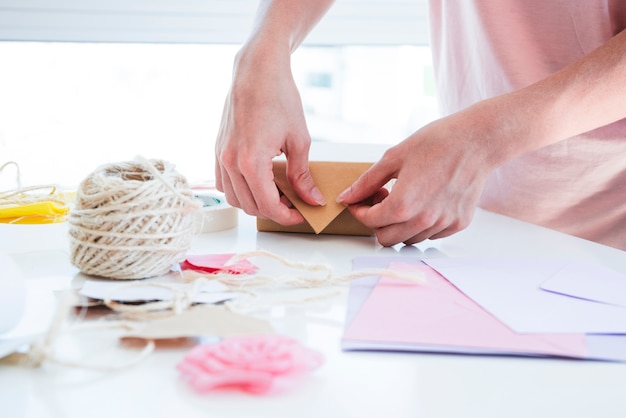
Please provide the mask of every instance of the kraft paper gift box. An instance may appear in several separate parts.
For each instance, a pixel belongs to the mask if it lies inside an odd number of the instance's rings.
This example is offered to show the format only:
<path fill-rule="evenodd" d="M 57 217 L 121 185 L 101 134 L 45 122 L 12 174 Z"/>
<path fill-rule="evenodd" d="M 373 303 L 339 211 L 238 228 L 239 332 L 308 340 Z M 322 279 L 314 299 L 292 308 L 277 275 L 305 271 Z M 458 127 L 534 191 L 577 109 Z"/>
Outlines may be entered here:
<path fill-rule="evenodd" d="M 257 230 L 262 231 L 349 235 L 372 236 L 373 231 L 354 218 L 345 205 L 336 202 L 337 195 L 354 183 L 360 175 L 373 165 L 369 162 L 344 162 L 310 161 L 309 166 L 312 176 L 327 202 L 325 206 L 311 206 L 300 199 L 292 189 L 286 177 L 286 162 L 282 160 L 273 161 L 273 169 L 275 182 L 278 188 L 304 217 L 306 222 L 298 225 L 290 226 L 284 226 L 267 219 L 257 218 Z"/>

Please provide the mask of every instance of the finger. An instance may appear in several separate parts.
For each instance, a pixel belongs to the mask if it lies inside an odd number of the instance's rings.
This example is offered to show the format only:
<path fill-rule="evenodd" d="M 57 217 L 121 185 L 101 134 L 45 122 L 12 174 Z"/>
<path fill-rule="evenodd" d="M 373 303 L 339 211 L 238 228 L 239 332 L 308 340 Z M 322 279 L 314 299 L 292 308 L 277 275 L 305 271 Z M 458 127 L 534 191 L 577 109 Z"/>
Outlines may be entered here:
<path fill-rule="evenodd" d="M 216 156 L 215 161 L 215 175 L 216 179 L 215 183 L 216 189 L 220 191 L 220 192 L 224 192 L 224 187 L 222 183 L 222 181 L 221 168 L 219 162 L 219 160 Z"/>
<path fill-rule="evenodd" d="M 389 192 L 390 191 L 385 188 L 380 188 L 372 197 L 372 205 L 375 205 L 380 203 L 389 196 Z"/>
<path fill-rule="evenodd" d="M 459 217 L 455 222 L 451 224 L 446 228 L 439 232 L 431 236 L 430 239 L 437 239 L 444 238 L 448 236 L 452 235 L 466 228 L 471 223 L 473 216 L 473 211 L 469 211 L 467 216 L 463 217 Z"/>
<path fill-rule="evenodd" d="M 432 240 L 444 238 L 450 236 L 463 229 L 463 228 L 447 228 L 429 237 L 430 240 Z"/>
<path fill-rule="evenodd" d="M 373 166 L 361 175 L 350 187 L 345 190 L 337 197 L 337 202 L 350 205 L 364 200 L 373 195 L 387 183 L 393 176 L 393 171 L 391 171 L 391 166 L 386 163 L 385 160 L 381 160 L 373 165 Z"/>
<path fill-rule="evenodd" d="M 255 215 L 269 219 L 282 225 L 293 225 L 301 223 L 305 220 L 300 213 L 295 209 L 293 209 L 281 201 L 278 189 L 274 181 L 272 166 L 272 162 L 270 159 L 265 166 L 258 166 L 247 173 L 244 172 L 240 182 L 235 187 L 239 196 L 242 192 L 250 201 L 245 201 L 256 208 Z"/>
<path fill-rule="evenodd" d="M 421 210 L 410 211 L 399 209 L 399 205 L 394 203 L 393 194 L 380 203 L 372 206 L 364 204 L 358 204 L 350 205 L 349 209 L 355 218 L 367 226 L 374 230 L 378 240 L 383 246 L 390 246 L 401 242 L 410 243 L 420 242 L 441 231 L 447 226 L 439 214 L 430 213 L 425 210 Z"/>
<path fill-rule="evenodd" d="M 302 200 L 310 205 L 317 206 L 322 206 L 326 204 L 326 200 L 316 184 L 310 173 L 308 156 L 309 152 L 309 141 L 294 141 L 293 146 L 291 143 L 289 151 L 286 155 L 287 159 L 286 174 L 289 182 L 294 191 Z"/>
<path fill-rule="evenodd" d="M 419 211 L 419 208 L 403 208 L 404 203 L 397 198 L 398 192 L 394 190 L 394 193 L 386 193 L 388 195 L 375 204 L 369 205 L 363 202 L 348 205 L 348 208 L 354 217 L 362 223 L 372 229 L 378 229 L 393 224 L 406 222 L 411 218 L 411 214 Z M 373 195 L 373 202 L 386 194 L 380 190 Z"/>
<path fill-rule="evenodd" d="M 229 104 L 230 102 L 230 93 L 226 98 L 223 106 L 222 115 L 217 136 L 216 138 L 214 150 L 215 154 L 215 164 L 216 188 L 220 191 L 226 193 L 226 187 L 225 183 L 227 180 L 228 176 L 220 159 L 222 148 L 227 136 L 227 125 L 230 118 Z M 230 193 L 232 196 L 232 187 L 230 187 Z M 231 205 L 239 207 L 239 206 L 231 203 Z M 228 193 L 227 195 L 227 202 L 228 200 Z"/>
<path fill-rule="evenodd" d="M 443 229 L 441 225 L 437 224 L 425 229 L 419 230 L 416 234 L 410 222 L 395 224 L 374 230 L 377 239 L 382 246 L 392 246 L 401 243 L 408 245 L 418 243 L 431 238 L 435 234 L 439 233 Z"/>
<path fill-rule="evenodd" d="M 281 193 L 280 195 L 280 199 L 281 203 L 282 203 L 289 208 L 294 208 L 293 204 L 292 203 L 285 195 Z"/>
<path fill-rule="evenodd" d="M 462 212 L 462 214 L 451 213 L 447 214 L 441 214 L 433 226 L 420 232 L 409 239 L 401 241 L 408 245 L 423 241 L 427 239 L 433 240 L 443 238 L 454 234 L 466 228 L 471 221 L 473 215 L 463 215 L 467 212 Z"/>
<path fill-rule="evenodd" d="M 408 245 L 410 245 L 422 242 L 428 239 L 432 239 L 433 235 L 436 235 L 442 232 L 442 227 L 438 225 L 433 226 L 414 235 L 409 238 L 398 241 Z M 384 239 L 393 239 L 393 237 L 386 238 Z"/>
<path fill-rule="evenodd" d="M 296 209 L 291 209 L 281 201 L 273 176 L 271 158 L 267 158 L 267 163 L 262 165 L 263 158 L 255 156 L 246 160 L 238 159 L 229 162 L 225 161 L 218 162 L 220 183 L 229 204 L 241 208 L 246 214 L 272 220 L 283 225 L 295 225 L 304 221 L 302 216 Z M 229 155 L 227 152 L 222 155 Z"/>
<path fill-rule="evenodd" d="M 231 181 L 226 170 L 222 166 L 219 171 L 220 175 L 221 191 L 225 194 L 225 196 L 227 203 L 234 207 L 242 208 L 243 209 L 241 204 L 237 198 L 237 194 L 235 192 Z"/>

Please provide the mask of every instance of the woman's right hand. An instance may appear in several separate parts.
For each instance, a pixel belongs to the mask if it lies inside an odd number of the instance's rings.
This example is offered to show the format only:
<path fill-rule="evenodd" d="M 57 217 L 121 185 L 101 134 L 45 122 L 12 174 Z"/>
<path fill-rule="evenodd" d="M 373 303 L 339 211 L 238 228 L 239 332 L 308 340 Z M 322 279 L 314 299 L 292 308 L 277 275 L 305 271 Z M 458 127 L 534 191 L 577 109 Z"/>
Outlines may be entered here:
<path fill-rule="evenodd" d="M 283 50 L 275 45 L 268 47 L 259 42 L 246 45 L 237 56 L 234 68 L 232 84 L 226 100 L 216 144 L 216 187 L 225 194 L 227 201 L 232 205 L 240 208 L 250 215 L 266 218 L 284 225 L 291 225 L 304 222 L 300 213 L 282 200 L 274 182 L 271 159 L 284 153 L 287 160 L 287 176 L 295 192 L 306 202 L 312 205 L 322 205 L 326 202 L 310 175 L 308 167 L 308 156 L 311 140 L 306 124 L 300 96 L 291 73 L 290 60 L 290 51 L 286 46 Z"/>

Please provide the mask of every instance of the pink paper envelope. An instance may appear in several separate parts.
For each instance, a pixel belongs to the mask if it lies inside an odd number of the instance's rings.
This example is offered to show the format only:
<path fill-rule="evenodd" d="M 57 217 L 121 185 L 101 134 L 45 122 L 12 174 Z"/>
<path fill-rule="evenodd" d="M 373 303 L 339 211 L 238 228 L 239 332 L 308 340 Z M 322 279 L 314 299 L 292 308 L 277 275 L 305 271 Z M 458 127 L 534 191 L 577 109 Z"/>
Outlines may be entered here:
<path fill-rule="evenodd" d="M 344 349 L 374 348 L 418 351 L 496 354 L 539 356 L 554 356 L 580 358 L 588 357 L 584 334 L 520 334 L 513 331 L 466 296 L 433 269 L 424 264 L 402 264 L 390 264 L 391 269 L 405 271 L 420 271 L 427 277 L 427 284 L 415 284 L 383 277 L 374 288 L 345 330 L 342 342 Z"/>

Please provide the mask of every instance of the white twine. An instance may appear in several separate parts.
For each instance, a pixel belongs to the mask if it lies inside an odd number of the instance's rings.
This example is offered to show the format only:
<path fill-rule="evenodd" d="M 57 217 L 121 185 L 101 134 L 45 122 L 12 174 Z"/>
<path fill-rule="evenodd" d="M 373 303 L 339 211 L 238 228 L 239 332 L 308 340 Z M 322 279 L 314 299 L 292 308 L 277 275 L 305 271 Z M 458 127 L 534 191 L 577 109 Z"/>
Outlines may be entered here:
<path fill-rule="evenodd" d="M 187 290 L 164 283 L 154 283 L 137 282 L 123 284 L 112 289 L 108 292 L 103 301 L 104 305 L 116 312 L 122 314 L 126 317 L 134 319 L 149 319 L 180 314 L 189 308 L 193 303 L 194 297 L 198 293 L 201 285 L 208 280 L 202 276 L 193 281 L 193 285 L 191 289 Z M 164 288 L 172 292 L 172 298 L 168 300 L 164 300 L 144 303 L 140 304 L 126 304 L 115 301 L 114 296 L 119 291 L 135 287 L 159 287 Z"/>
<path fill-rule="evenodd" d="M 139 156 L 135 161 L 102 165 L 82 181 L 77 194 L 75 207 L 70 211 L 70 232 L 71 262 L 85 273 L 115 279 L 136 279 L 157 276 L 167 273 L 171 267 L 181 262 L 191 245 L 194 213 L 201 207 L 201 202 L 194 198 L 186 179 L 175 170 L 173 165 L 161 160 L 147 160 Z"/>
<path fill-rule="evenodd" d="M 8 166 L 15 166 L 16 170 L 16 182 L 17 188 L 0 192 L 0 207 L 5 206 L 19 206 L 47 201 L 56 203 L 62 205 L 66 203 L 65 199 L 58 196 L 56 186 L 51 184 L 41 185 L 26 187 L 22 187 L 21 182 L 21 175 L 20 168 L 17 162 L 9 161 L 0 166 L 0 175 Z M 37 194 L 31 192 L 50 189 L 49 193 Z"/>
<path fill-rule="evenodd" d="M 308 273 L 324 273 L 320 276 L 302 275 L 290 275 L 285 277 L 261 275 L 250 275 L 219 273 L 214 276 L 225 284 L 241 289 L 244 286 L 252 286 L 256 287 L 270 284 L 306 288 L 346 284 L 354 279 L 371 276 L 382 276 L 399 279 L 415 283 L 424 283 L 425 279 L 423 275 L 413 272 L 403 272 L 390 269 L 371 269 L 354 271 L 348 274 L 338 276 L 334 275 L 332 267 L 322 264 L 314 264 L 291 261 L 281 256 L 267 251 L 257 250 L 236 255 L 227 262 L 226 266 L 234 264 L 240 261 L 255 257 L 265 257 L 273 259 L 287 267 L 302 270 Z"/>
<path fill-rule="evenodd" d="M 421 284 L 425 282 L 424 274 L 417 272 L 406 272 L 389 269 L 368 269 L 355 271 L 341 276 L 335 276 L 331 267 L 323 264 L 311 264 L 292 261 L 271 252 L 261 250 L 238 254 L 232 257 L 225 265 L 232 265 L 240 261 L 255 257 L 265 257 L 273 259 L 288 267 L 311 273 L 321 272 L 322 276 L 312 276 L 307 274 L 279 276 L 235 274 L 222 272 L 209 274 L 195 278 L 189 282 L 194 285 L 188 290 L 165 283 L 154 283 L 136 282 L 128 283 L 115 287 L 105 296 L 104 304 L 113 310 L 134 319 L 148 319 L 157 316 L 177 315 L 189 308 L 193 303 L 194 298 L 199 291 L 202 284 L 209 280 L 218 280 L 230 287 L 232 291 L 244 292 L 250 297 L 244 302 L 240 300 L 226 301 L 225 306 L 234 311 L 250 310 L 267 305 L 259 293 L 249 288 L 256 288 L 280 285 L 295 288 L 314 288 L 340 286 L 359 278 L 374 276 L 393 278 L 417 284 Z M 115 294 L 121 290 L 138 287 L 153 287 L 155 286 L 168 289 L 173 293 L 171 299 L 139 304 L 120 303 L 115 301 Z M 318 296 L 272 302 L 276 304 L 301 304 L 337 296 L 338 292 L 330 292 L 323 296 Z"/>
<path fill-rule="evenodd" d="M 425 278 L 421 273 L 396 271 L 389 269 L 377 269 L 361 270 L 340 276 L 334 276 L 330 267 L 322 264 L 310 264 L 292 261 L 273 253 L 265 251 L 252 251 L 234 256 L 226 265 L 231 265 L 239 261 L 261 256 L 271 258 L 288 267 L 302 270 L 312 273 L 320 272 L 324 273 L 323 277 L 314 277 L 303 275 L 279 278 L 269 276 L 219 273 L 195 278 L 191 289 L 185 289 L 164 283 L 128 282 L 114 288 L 105 297 L 104 304 L 123 317 L 139 320 L 148 320 L 160 317 L 178 315 L 191 307 L 195 296 L 210 277 L 214 280 L 219 280 L 241 292 L 243 287 L 250 285 L 254 287 L 279 284 L 299 288 L 307 288 L 342 285 L 354 279 L 372 276 L 379 276 L 399 279 L 414 283 L 425 283 Z M 73 299 L 66 296 L 59 305 L 50 327 L 44 338 L 32 345 L 28 353 L 18 357 L 17 363 L 39 366 L 46 361 L 69 367 L 74 367 L 98 371 L 117 371 L 135 365 L 151 354 L 156 347 L 153 339 L 146 339 L 146 345 L 136 357 L 127 362 L 111 365 L 97 365 L 62 359 L 54 354 L 55 343 L 60 335 L 79 332 L 84 330 L 115 329 L 134 330 L 136 325 L 126 320 L 98 322 L 88 322 L 63 329 L 73 305 Z M 324 294 L 292 299 L 264 299 L 259 293 L 248 290 L 249 298 L 245 300 L 234 299 L 225 303 L 225 308 L 237 312 L 243 312 L 271 307 L 278 305 L 310 303 L 338 296 L 339 292 L 331 291 Z M 155 287 L 168 288 L 172 293 L 172 299 L 138 304 L 128 304 L 116 302 L 114 295 L 121 290 L 134 287 Z"/>
<path fill-rule="evenodd" d="M 20 189 L 21 187 L 21 177 L 20 168 L 17 162 L 13 161 L 9 161 L 0 166 L 0 175 L 7 167 L 11 166 L 15 166 L 16 172 L 16 180 L 17 188 Z"/>
<path fill-rule="evenodd" d="M 67 293 L 60 300 L 51 324 L 45 335 L 39 340 L 33 342 L 27 353 L 15 353 L 2 359 L 2 363 L 7 363 L 31 367 L 39 367 L 46 362 L 54 363 L 62 366 L 104 372 L 112 372 L 126 369 L 137 364 L 149 356 L 155 350 L 155 341 L 151 339 L 145 339 L 145 345 L 138 355 L 125 362 L 118 362 L 114 364 L 92 364 L 81 361 L 72 361 L 59 357 L 55 352 L 56 342 L 61 335 L 73 334 L 77 332 L 110 329 L 119 329 L 131 331 L 136 329 L 136 325 L 127 321 L 111 321 L 78 323 L 67 325 L 69 314 L 73 308 L 74 296 Z"/>

